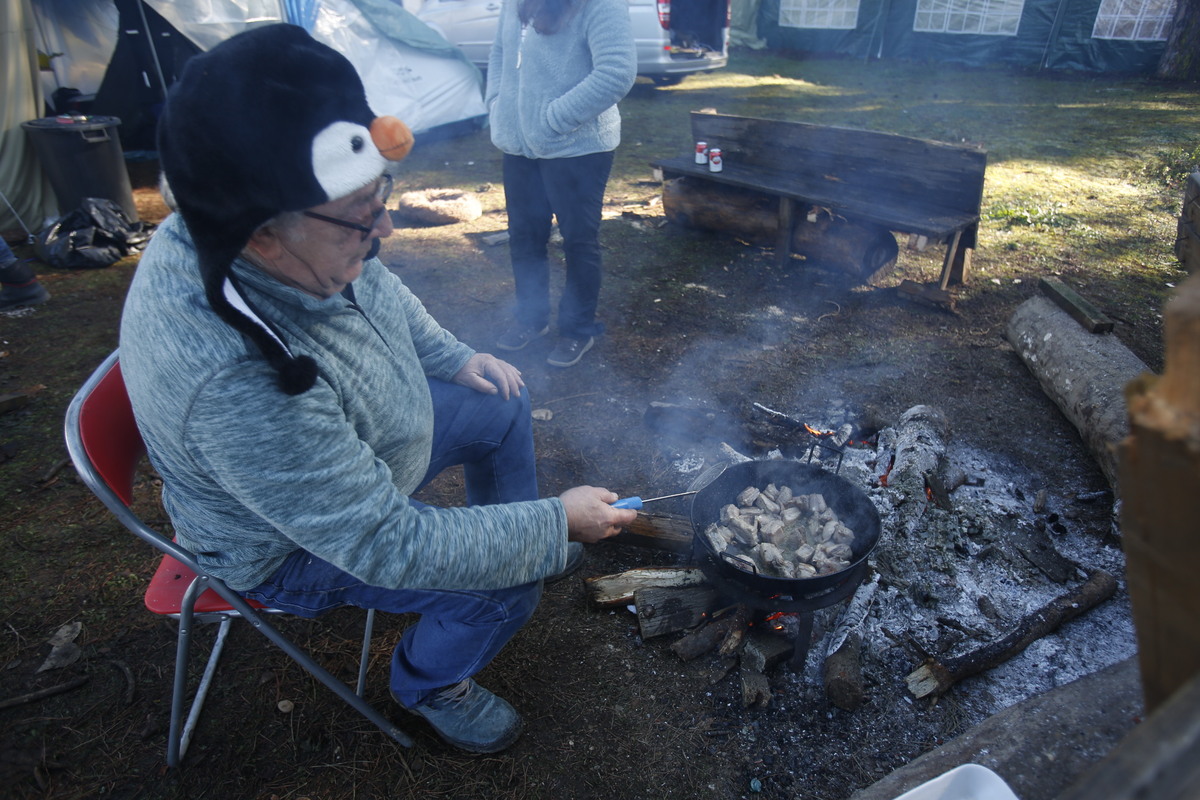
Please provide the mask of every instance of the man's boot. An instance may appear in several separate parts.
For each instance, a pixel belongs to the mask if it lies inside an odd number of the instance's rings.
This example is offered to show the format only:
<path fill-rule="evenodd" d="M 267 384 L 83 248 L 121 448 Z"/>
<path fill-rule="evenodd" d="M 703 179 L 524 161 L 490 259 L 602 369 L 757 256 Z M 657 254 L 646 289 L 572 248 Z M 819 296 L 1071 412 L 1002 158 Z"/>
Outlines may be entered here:
<path fill-rule="evenodd" d="M 48 291 L 39 283 L 33 270 L 27 262 L 15 260 L 0 266 L 0 311 L 23 306 L 31 306 L 47 301 L 50 296 Z"/>

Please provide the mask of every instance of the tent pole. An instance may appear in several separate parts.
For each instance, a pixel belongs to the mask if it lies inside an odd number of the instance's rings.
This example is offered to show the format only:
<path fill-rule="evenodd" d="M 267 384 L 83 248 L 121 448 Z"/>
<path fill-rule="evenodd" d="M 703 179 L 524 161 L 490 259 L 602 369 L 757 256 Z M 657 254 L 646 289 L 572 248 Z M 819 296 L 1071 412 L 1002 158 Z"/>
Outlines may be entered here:
<path fill-rule="evenodd" d="M 1 189 L 0 192 L 0 198 L 2 198 L 5 204 L 16 219 L 26 234 L 28 243 L 34 243 L 36 237 L 28 228 L 19 214 L 8 199 Z"/>
<path fill-rule="evenodd" d="M 165 78 L 162 70 L 154 41 L 153 35 L 149 27 L 145 12 L 145 0 L 138 0 L 138 8 L 146 38 L 150 48 L 152 58 L 159 82 L 160 87 L 160 91 L 164 100 L 166 99 L 167 89 Z"/>
<path fill-rule="evenodd" d="M 1058 6 L 1056 12 L 1044 49 L 1040 68 L 1045 69 L 1047 65 L 1051 47 L 1058 37 L 1061 30 L 1067 0 L 1059 0 Z"/>

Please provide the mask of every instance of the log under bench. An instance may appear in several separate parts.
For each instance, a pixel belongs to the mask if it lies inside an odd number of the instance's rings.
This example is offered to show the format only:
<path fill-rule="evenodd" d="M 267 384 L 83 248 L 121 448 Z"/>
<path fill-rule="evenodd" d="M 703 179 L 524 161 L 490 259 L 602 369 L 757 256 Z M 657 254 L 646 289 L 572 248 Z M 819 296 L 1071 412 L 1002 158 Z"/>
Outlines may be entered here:
<path fill-rule="evenodd" d="M 681 177 L 749 190 L 778 198 L 778 223 L 775 245 L 777 263 L 786 264 L 791 257 L 793 232 L 799 216 L 811 206 L 851 220 L 929 240 L 947 243 L 939 284 L 943 291 L 952 283 L 966 283 L 972 249 L 976 246 L 987 154 L 981 148 L 858 129 L 703 112 L 690 113 L 693 140 L 722 149 L 723 170 L 713 173 L 707 164 L 696 164 L 694 155 L 653 161 L 665 180 Z"/>

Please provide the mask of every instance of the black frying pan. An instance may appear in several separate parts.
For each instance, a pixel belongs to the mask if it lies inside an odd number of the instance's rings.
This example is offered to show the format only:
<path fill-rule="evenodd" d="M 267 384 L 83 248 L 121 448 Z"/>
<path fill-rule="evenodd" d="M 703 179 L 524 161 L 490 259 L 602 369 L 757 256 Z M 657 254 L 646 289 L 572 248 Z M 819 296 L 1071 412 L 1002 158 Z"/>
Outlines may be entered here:
<path fill-rule="evenodd" d="M 845 479 L 815 465 L 788 460 L 746 461 L 730 466 L 718 477 L 696 493 L 691 504 L 691 521 L 693 528 L 693 554 L 702 569 L 717 571 L 720 575 L 762 595 L 814 596 L 836 588 L 853 578 L 862 578 L 859 568 L 877 544 L 881 533 L 879 514 L 865 493 Z M 737 561 L 716 552 L 703 534 L 709 524 L 719 521 L 721 507 L 736 502 L 737 495 L 747 487 L 765 488 L 770 482 L 780 487 L 787 485 L 797 494 L 821 494 L 843 523 L 855 533 L 849 566 L 839 572 L 800 579 L 781 578 L 743 569 Z"/>

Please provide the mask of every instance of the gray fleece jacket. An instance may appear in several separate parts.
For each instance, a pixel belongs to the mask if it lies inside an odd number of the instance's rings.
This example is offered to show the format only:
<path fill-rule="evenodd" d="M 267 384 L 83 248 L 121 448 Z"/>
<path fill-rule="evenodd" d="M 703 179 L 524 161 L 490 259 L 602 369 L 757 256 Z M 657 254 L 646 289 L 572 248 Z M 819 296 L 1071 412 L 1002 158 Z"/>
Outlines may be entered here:
<path fill-rule="evenodd" d="M 490 55 L 485 96 L 493 144 L 504 153 L 536 159 L 567 158 L 614 150 L 620 142 L 620 115 L 616 104 L 627 94 L 636 79 L 637 59 L 626 0 L 577 0 L 577 6 L 558 32 L 550 35 L 537 34 L 532 25 L 522 26 L 517 9 L 520 0 L 504 0 L 495 40 Z"/>
<path fill-rule="evenodd" d="M 233 266 L 251 304 L 276 326 L 293 353 L 313 356 L 321 372 L 314 388 L 292 397 L 277 389 L 275 374 L 255 346 L 217 317 L 205 299 L 192 244 L 181 218 L 174 214 L 161 225 L 143 255 L 126 300 L 120 331 L 120 360 L 137 421 L 163 485 L 163 500 L 180 543 L 197 553 L 204 567 L 240 591 L 267 579 L 290 554 L 301 547 L 370 584 L 390 588 L 494 589 L 522 584 L 553 574 L 565 566 L 566 515 L 558 499 L 462 508 L 414 508 L 408 500 L 429 466 L 433 413 L 426 375 L 449 381 L 474 353 L 439 326 L 401 281 L 373 258 L 355 283 L 359 311 L 340 295 L 323 301 L 279 283 L 245 262 Z"/>

